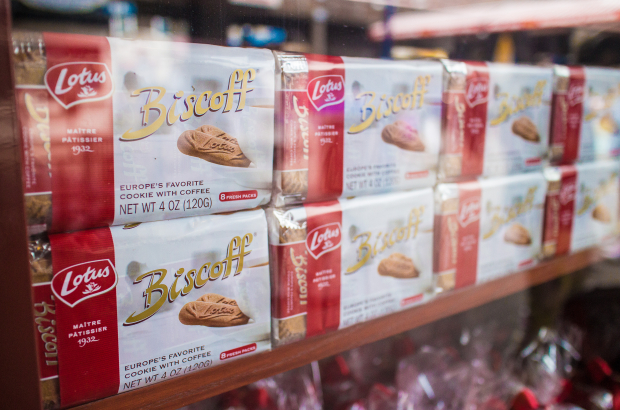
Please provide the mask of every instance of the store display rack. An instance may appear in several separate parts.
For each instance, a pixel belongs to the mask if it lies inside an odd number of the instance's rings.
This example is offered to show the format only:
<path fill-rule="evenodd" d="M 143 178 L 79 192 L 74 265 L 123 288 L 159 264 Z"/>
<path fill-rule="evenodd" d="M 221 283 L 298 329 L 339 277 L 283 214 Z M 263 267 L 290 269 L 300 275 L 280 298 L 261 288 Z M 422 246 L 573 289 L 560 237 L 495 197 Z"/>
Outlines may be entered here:
<path fill-rule="evenodd" d="M 422 305 L 322 336 L 315 337 L 213 368 L 197 372 L 76 407 L 80 409 L 134 409 L 138 408 L 175 409 L 256 381 L 359 346 L 398 334 L 417 327 L 473 308 L 584 268 L 603 259 L 599 249 L 590 249 L 544 262 L 534 268 L 483 284 L 451 292 Z M 37 369 L 31 288 L 28 259 L 26 221 L 24 213 L 20 138 L 17 123 L 13 79 L 12 80 L 10 0 L 0 0 L 0 262 L 3 278 L 3 291 L 0 300 L 0 349 L 3 353 L 0 388 L 0 407 L 10 409 L 40 409 L 39 378 Z"/>
<path fill-rule="evenodd" d="M 429 303 L 331 333 L 298 342 L 210 369 L 204 370 L 76 407 L 82 410 L 106 409 L 125 410 L 140 408 L 165 409 L 175 409 L 301 366 L 317 360 L 337 354 L 358 346 L 377 341 L 432 322 L 476 307 L 576 271 L 602 260 L 599 249 L 590 249 L 544 262 L 534 268 L 476 286 L 455 291 L 438 297 Z"/>

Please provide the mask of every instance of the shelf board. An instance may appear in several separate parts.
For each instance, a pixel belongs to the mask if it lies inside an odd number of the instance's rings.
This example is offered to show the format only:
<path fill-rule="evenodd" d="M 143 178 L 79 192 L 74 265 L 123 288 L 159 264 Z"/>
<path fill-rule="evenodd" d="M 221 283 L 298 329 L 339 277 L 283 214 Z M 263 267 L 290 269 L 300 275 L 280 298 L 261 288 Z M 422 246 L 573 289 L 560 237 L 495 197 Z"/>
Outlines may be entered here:
<path fill-rule="evenodd" d="M 531 269 L 479 285 L 441 295 L 428 303 L 325 335 L 308 339 L 226 364 L 200 371 L 79 406 L 77 409 L 88 410 L 100 409 L 131 410 L 138 408 L 175 409 L 309 363 L 369 343 L 398 334 L 429 323 L 476 307 L 576 271 L 602 260 L 600 250 L 590 249 L 544 262 Z"/>

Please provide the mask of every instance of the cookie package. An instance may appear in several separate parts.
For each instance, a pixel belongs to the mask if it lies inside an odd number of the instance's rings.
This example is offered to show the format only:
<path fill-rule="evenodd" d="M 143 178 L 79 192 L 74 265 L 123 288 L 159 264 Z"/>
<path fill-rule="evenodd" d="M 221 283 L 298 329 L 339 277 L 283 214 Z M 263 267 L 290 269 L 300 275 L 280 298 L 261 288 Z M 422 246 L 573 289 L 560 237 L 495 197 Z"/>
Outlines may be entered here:
<path fill-rule="evenodd" d="M 69 233 L 32 236 L 30 243 L 35 319 L 37 325 L 44 408 L 67 407 L 130 390 L 271 349 L 270 290 L 267 225 L 264 210 L 256 209 L 221 215 L 212 215 L 93 229 Z"/>
<path fill-rule="evenodd" d="M 147 41 L 65 34 L 45 33 L 29 38 L 15 38 L 16 97 L 24 148 L 24 174 L 28 220 L 32 234 L 43 231 L 62 232 L 88 228 L 178 218 L 253 208 L 270 202 L 273 172 L 275 62 L 271 51 L 168 42 Z"/>
<path fill-rule="evenodd" d="M 554 87 L 550 152 L 551 160 L 557 164 L 570 164 L 577 161 L 584 162 L 609 159 L 620 155 L 620 71 L 614 69 L 577 66 L 554 66 Z"/>
<path fill-rule="evenodd" d="M 547 184 L 541 171 L 512 176 L 485 179 L 456 183 L 438 184 L 435 193 L 435 228 L 434 269 L 436 290 L 440 292 L 477 284 L 521 270 L 533 267 L 540 260 L 543 229 L 543 219 Z"/>
<path fill-rule="evenodd" d="M 549 130 L 553 84 L 553 69 L 533 66 L 478 62 L 465 62 L 449 60 L 441 60 L 444 66 L 442 136 L 439 164 L 439 180 L 444 181 L 456 181 L 483 175 L 488 177 L 503 176 L 541 169 L 549 147 Z"/>
<path fill-rule="evenodd" d="M 433 195 L 430 187 L 421 190 L 330 201 L 283 208 L 271 208 L 267 210 L 272 278 L 272 340 L 275 346 L 340 329 L 425 302 L 432 297 Z"/>
<path fill-rule="evenodd" d="M 363 58 L 335 57 L 317 55 L 289 54 L 277 52 L 276 57 L 276 148 L 274 170 L 274 205 L 278 206 L 331 200 L 343 197 L 359 196 L 429 187 L 435 184 L 440 139 L 442 67 L 438 61 L 393 61 Z"/>
<path fill-rule="evenodd" d="M 597 245 L 617 236 L 620 231 L 619 220 L 620 207 L 619 202 L 619 184 L 620 162 L 608 160 L 590 163 L 545 168 L 544 172 L 548 185 L 548 189 L 545 216 L 545 225 L 543 247 L 544 255 L 548 257 L 569 253 Z"/>

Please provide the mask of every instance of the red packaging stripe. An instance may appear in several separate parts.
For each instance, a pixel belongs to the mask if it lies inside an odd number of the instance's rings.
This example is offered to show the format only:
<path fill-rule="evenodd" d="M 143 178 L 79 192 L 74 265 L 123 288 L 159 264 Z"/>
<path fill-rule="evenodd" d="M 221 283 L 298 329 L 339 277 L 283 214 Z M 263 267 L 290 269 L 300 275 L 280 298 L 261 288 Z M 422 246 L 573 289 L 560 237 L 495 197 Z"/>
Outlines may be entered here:
<path fill-rule="evenodd" d="M 49 94 L 48 101 L 50 118 L 51 162 L 52 169 L 66 171 L 54 173 L 52 180 L 52 232 L 76 230 L 84 226 L 106 226 L 112 223 L 114 218 L 114 163 L 112 94 L 114 89 L 110 72 L 111 54 L 108 41 L 105 37 L 83 36 L 74 35 L 69 43 L 64 34 L 44 33 L 48 68 L 45 79 Z"/>
<path fill-rule="evenodd" d="M 110 270 L 109 265 L 115 266 L 115 257 L 112 237 L 109 228 L 101 228 L 65 234 L 50 235 L 50 242 L 53 253 L 52 263 L 55 274 L 52 283 L 52 289 L 56 298 L 56 315 L 62 319 L 57 322 L 61 405 L 68 406 L 116 394 L 119 387 L 119 354 L 117 318 L 116 283 L 117 278 L 115 269 Z M 106 277 L 98 277 L 96 267 L 108 268 Z"/>
<path fill-rule="evenodd" d="M 307 90 L 310 111 L 308 175 L 308 201 L 315 202 L 333 199 L 338 197 L 342 194 L 343 186 L 344 126 L 345 68 L 341 58 L 321 55 L 307 55 L 309 71 L 309 79 Z"/>
<path fill-rule="evenodd" d="M 342 238 L 342 212 L 338 200 L 319 204 L 305 205 L 307 217 L 307 234 L 306 246 L 308 253 L 308 280 L 307 333 L 308 337 L 321 334 L 338 329 L 340 322 L 340 301 L 341 289 L 340 285 L 341 267 L 341 259 L 340 246 Z"/>

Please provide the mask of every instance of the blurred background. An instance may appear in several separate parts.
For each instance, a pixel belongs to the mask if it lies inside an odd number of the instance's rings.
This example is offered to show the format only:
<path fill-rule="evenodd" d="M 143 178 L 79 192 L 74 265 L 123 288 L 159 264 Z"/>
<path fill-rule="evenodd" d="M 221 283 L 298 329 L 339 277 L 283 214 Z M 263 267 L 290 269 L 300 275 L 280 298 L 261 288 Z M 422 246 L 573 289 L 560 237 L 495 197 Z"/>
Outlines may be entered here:
<path fill-rule="evenodd" d="M 620 2 L 613 0 L 292 0 L 180 0 L 170 1 L 148 0 L 126 1 L 92 0 L 17 0 L 12 2 L 14 31 L 52 31 L 158 40 L 183 41 L 234 46 L 264 47 L 282 50 L 337 55 L 407 59 L 417 57 L 438 57 L 505 62 L 552 63 L 579 63 L 593 65 L 616 66 L 620 64 Z"/>

